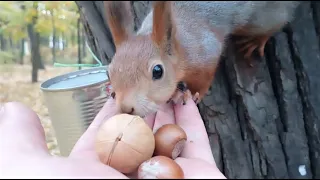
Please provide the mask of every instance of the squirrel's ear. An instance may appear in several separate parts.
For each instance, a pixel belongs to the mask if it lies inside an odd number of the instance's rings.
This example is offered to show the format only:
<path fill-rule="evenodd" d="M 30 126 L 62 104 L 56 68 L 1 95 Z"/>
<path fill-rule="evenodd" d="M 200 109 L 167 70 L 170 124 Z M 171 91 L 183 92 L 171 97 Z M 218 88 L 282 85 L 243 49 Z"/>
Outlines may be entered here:
<path fill-rule="evenodd" d="M 106 15 L 107 23 L 110 29 L 114 43 L 116 47 L 126 40 L 127 40 L 128 36 L 132 34 L 133 32 L 134 19 L 131 7 L 130 1 L 104 1 L 104 6 L 106 11 Z"/>
<path fill-rule="evenodd" d="M 170 1 L 157 1 L 153 2 L 153 21 L 152 38 L 153 42 L 162 50 L 168 51 L 167 47 L 170 47 L 172 28 L 171 12 Z"/>

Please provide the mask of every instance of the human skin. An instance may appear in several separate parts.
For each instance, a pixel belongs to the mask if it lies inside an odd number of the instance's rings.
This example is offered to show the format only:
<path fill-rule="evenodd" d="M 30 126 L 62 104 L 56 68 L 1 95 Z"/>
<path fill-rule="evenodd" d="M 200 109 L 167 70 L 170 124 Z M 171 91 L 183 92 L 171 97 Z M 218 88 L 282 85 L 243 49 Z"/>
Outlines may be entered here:
<path fill-rule="evenodd" d="M 100 162 L 94 148 L 94 144 L 95 136 L 100 125 L 106 120 L 116 113 L 113 99 L 109 99 L 94 120 L 85 133 L 81 136 L 68 157 L 55 156 L 50 154 L 46 145 L 44 130 L 36 113 L 24 105 L 18 102 L 11 102 L 0 105 L 0 177 L 3 178 L 66 178 L 109 178 L 124 179 L 136 176 L 134 174 L 127 176 L 108 166 Z M 174 106 L 167 104 L 160 108 L 158 112 L 145 118 L 147 124 L 155 131 L 164 124 L 175 123 L 180 126 L 185 130 L 188 137 L 188 141 L 181 155 L 175 160 L 182 168 L 186 178 L 225 178 L 216 166 L 210 147 L 208 137 L 204 125 L 197 108 L 194 102 L 190 99 L 185 106 L 179 105 Z"/>

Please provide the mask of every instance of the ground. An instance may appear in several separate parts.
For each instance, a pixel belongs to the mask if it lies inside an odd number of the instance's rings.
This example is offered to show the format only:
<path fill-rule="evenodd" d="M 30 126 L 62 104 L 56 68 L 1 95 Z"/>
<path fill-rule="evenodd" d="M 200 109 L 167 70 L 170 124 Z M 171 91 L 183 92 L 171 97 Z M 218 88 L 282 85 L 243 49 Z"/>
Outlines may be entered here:
<path fill-rule="evenodd" d="M 41 89 L 40 88 L 40 84 L 44 81 L 48 79 L 64 73 L 74 71 L 78 68 L 54 67 L 46 65 L 46 70 L 39 70 L 39 83 L 31 83 L 31 65 L 5 65 L 1 64 L 0 67 L 0 103 L 12 101 L 18 101 L 24 104 L 29 107 L 37 113 L 39 117 L 44 128 L 45 133 L 48 147 L 51 153 L 52 154 L 59 155 L 59 151 L 57 146 L 57 142 L 52 128 L 50 119 L 48 114 L 48 110 L 45 104 Z"/>

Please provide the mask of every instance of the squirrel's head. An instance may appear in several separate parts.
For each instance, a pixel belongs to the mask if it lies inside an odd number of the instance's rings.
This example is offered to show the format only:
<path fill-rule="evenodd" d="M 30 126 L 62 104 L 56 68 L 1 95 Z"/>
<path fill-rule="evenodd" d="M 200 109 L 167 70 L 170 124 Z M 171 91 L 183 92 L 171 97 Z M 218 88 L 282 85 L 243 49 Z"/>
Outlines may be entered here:
<path fill-rule="evenodd" d="M 156 111 L 159 105 L 167 102 L 172 96 L 176 89 L 179 77 L 176 58 L 170 55 L 170 41 L 171 25 L 168 20 L 167 12 L 165 12 L 166 3 L 160 2 L 154 2 L 153 19 L 156 23 L 151 26 L 152 32 L 146 35 L 136 35 L 133 30 L 133 22 L 134 18 L 131 11 L 130 1 L 106 1 L 105 4 L 107 20 L 116 49 L 116 51 L 111 63 L 109 65 L 108 75 L 112 86 L 112 94 L 121 113 L 125 113 L 143 116 Z"/>

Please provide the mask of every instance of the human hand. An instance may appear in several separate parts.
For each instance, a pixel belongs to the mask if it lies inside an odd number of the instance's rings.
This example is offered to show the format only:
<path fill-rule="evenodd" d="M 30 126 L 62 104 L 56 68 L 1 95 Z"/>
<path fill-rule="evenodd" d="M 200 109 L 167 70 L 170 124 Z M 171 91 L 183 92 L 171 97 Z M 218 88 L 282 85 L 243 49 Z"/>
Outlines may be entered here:
<path fill-rule="evenodd" d="M 227 179 L 220 171 L 217 167 L 214 160 L 210 146 L 208 136 L 204 124 L 200 115 L 197 107 L 193 100 L 189 99 L 186 103 L 186 105 L 176 105 L 166 104 L 157 112 L 155 116 L 149 116 L 146 120 L 151 127 L 153 127 L 154 134 L 157 130 L 157 129 L 166 124 L 176 124 L 183 128 L 187 135 L 187 139 L 184 150 L 181 153 L 175 160 L 180 166 L 183 170 L 186 179 L 190 179 L 195 178 L 200 179 L 204 178 L 213 179 Z"/>
<path fill-rule="evenodd" d="M 3 177 L 49 177 L 49 178 L 56 177 L 65 178 L 69 177 L 84 178 L 113 178 L 122 179 L 128 177 L 108 166 L 101 163 L 98 158 L 94 148 L 94 139 L 100 125 L 107 119 L 115 115 L 116 111 L 113 100 L 109 99 L 87 130 L 80 138 L 71 152 L 69 157 L 59 157 L 50 155 L 47 148 L 45 140 L 44 132 L 37 115 L 27 107 L 20 103 L 6 103 L 0 112 L 0 176 Z M 181 166 L 185 173 L 186 178 L 198 177 L 213 178 L 225 178 L 215 165 L 211 152 L 207 135 L 203 123 L 194 102 L 190 101 L 183 107 L 175 106 L 177 123 L 185 130 L 188 136 L 188 142 L 185 149 L 177 160 L 175 161 Z M 166 105 L 158 113 L 155 118 L 151 116 L 146 119 L 146 123 L 155 130 L 165 124 L 175 122 L 173 114 L 173 109 Z M 191 127 L 193 132 L 199 132 L 199 135 L 193 135 L 190 131 Z M 185 118 L 188 116 L 189 120 Z"/>
<path fill-rule="evenodd" d="M 47 149 L 44 132 L 43 128 L 37 115 L 31 109 L 20 103 L 12 102 L 4 104 L 0 111 L 0 178 L 6 178 L 10 177 L 19 178 L 30 178 L 34 177 L 51 178 L 111 178 L 122 179 L 129 178 L 112 168 L 103 164 L 100 162 L 94 149 L 94 141 L 95 135 L 99 126 L 102 122 L 115 114 L 114 101 L 109 100 L 98 114 L 95 119 L 84 134 L 81 137 L 73 149 L 69 157 L 52 156 Z"/>

